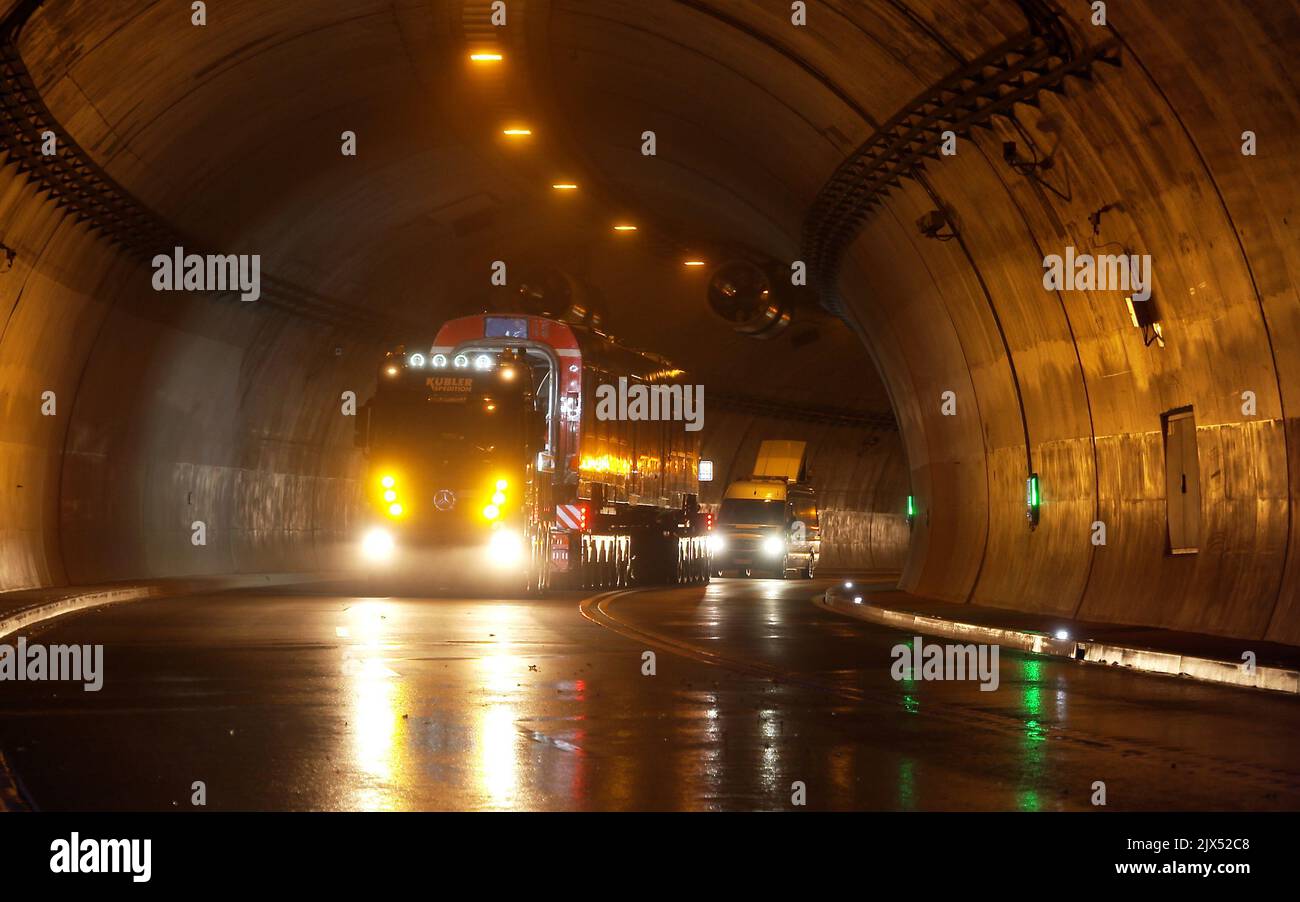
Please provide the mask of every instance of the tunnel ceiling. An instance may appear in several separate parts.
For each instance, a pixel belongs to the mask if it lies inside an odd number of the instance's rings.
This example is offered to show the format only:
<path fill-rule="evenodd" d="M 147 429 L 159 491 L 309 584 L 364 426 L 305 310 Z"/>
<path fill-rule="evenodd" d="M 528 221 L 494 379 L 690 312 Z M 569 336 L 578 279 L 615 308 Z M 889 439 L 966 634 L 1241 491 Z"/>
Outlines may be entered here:
<path fill-rule="evenodd" d="M 206 27 L 191 27 L 188 3 L 0 2 L 10 23 L 24 21 L 17 49 L 51 115 L 111 179 L 177 229 L 211 247 L 259 253 L 276 277 L 422 330 L 449 315 L 509 305 L 509 290 L 488 285 L 490 261 L 507 260 L 515 278 L 548 265 L 570 273 L 616 335 L 672 354 L 717 391 L 896 415 L 907 466 L 897 489 L 914 495 L 921 510 L 909 534 L 904 586 L 937 597 L 1234 634 L 1299 640 L 1300 540 L 1292 523 L 1300 470 L 1294 396 L 1300 384 L 1300 318 L 1295 257 L 1298 9 L 1296 2 L 1111 2 L 1103 25 L 1085 0 L 819 0 L 807 3 L 807 24 L 791 23 L 791 3 L 730 0 L 510 0 L 506 28 L 491 28 L 487 1 L 211 3 Z M 129 341 L 135 327 L 190 332 L 330 368 L 315 356 L 324 345 L 365 373 L 370 339 L 206 301 L 162 307 L 144 292 L 148 270 L 68 228 L 11 165 L 5 240 L 18 251 L 8 343 L 57 334 L 17 301 L 22 292 L 47 291 L 78 362 L 72 385 L 123 363 L 104 336 Z M 933 87 L 1005 42 L 1013 69 L 1023 46 L 1049 39 L 1060 44 L 1043 70 L 1059 79 L 959 132 L 955 156 L 920 158 L 869 196 L 854 197 L 831 265 L 818 264 L 813 285 L 791 290 L 795 325 L 772 343 L 739 338 L 706 310 L 702 274 L 681 267 L 683 255 L 763 260 L 782 270 L 815 248 L 832 177 L 900 121 L 938 130 L 966 114 L 913 105 Z M 248 451 L 292 410 L 299 431 L 335 449 L 347 430 L 305 410 L 337 389 L 303 374 L 293 403 L 252 384 L 279 371 L 249 356 L 227 386 L 250 405 L 223 460 L 240 472 L 285 466 L 265 444 Z M 1154 327 L 1134 323 L 1121 291 L 1045 289 L 1044 258 L 1066 251 L 1151 255 Z M 1170 554 L 1163 449 L 1165 415 L 1190 407 L 1195 415 L 1204 505 L 1196 554 Z M 96 428 L 71 429 L 65 443 L 92 475 L 105 453 L 107 413 Z M 325 480 L 347 475 L 342 450 L 297 457 L 290 470 Z M 20 521 L 34 523 L 51 504 L 76 521 L 82 508 L 59 495 L 12 503 Z M 1041 479 L 1045 516 L 1034 530 L 1025 524 L 1024 485 L 1030 473 Z M 96 319 L 94 298 L 108 295 L 129 323 Z M 17 459 L 40 459 L 59 439 L 23 440 Z M 163 369 L 185 382 L 183 364 L 151 358 L 141 386 Z M 474 66 L 466 54 L 486 47 L 504 53 L 500 66 Z M 980 65 L 960 88 L 975 93 L 1000 70 Z M 512 143 L 498 133 L 512 123 L 532 127 L 532 140 Z M 29 364 L 9 365 L 31 391 L 42 383 Z M 342 131 L 357 133 L 358 156 L 339 154 Z M 641 154 L 643 131 L 655 131 L 657 155 Z M 610 231 L 625 218 L 642 226 L 632 237 Z M 582 185 L 568 197 L 549 188 L 557 179 Z M 1242 154 L 1243 131 L 1258 135 L 1257 152 Z M 1097 522 L 1109 529 L 1104 546 L 1088 539 Z"/>
<path fill-rule="evenodd" d="M 616 44 L 636 34 L 637 6 L 518 3 L 506 35 L 491 40 L 509 59 L 497 72 L 465 61 L 488 4 L 419 2 L 228 6 L 204 28 L 174 28 L 176 12 L 166 4 L 139 2 L 126 11 L 73 2 L 42 9 L 23 31 L 21 54 L 52 113 L 107 172 L 145 205 L 209 246 L 262 252 L 267 270 L 353 303 L 389 309 L 417 328 L 455 314 L 511 303 L 512 293 L 489 285 L 491 261 L 506 260 L 516 282 L 546 266 L 574 275 L 615 335 L 671 354 L 722 391 L 759 391 L 767 397 L 809 400 L 846 365 L 858 375 L 835 392 L 838 404 L 876 412 L 888 410 L 888 400 L 859 344 L 842 325 L 810 308 L 801 317 L 798 344 L 783 343 L 781 368 L 769 367 L 771 349 L 737 336 L 710 315 L 703 298 L 708 272 L 682 271 L 683 256 L 724 256 L 732 248 L 788 264 L 797 245 L 798 198 L 767 199 L 784 191 L 776 171 L 757 166 L 729 184 L 717 181 L 738 150 L 722 129 L 691 138 L 693 123 L 712 122 L 717 110 L 692 100 L 689 81 L 678 112 L 662 104 L 670 96 L 635 58 L 661 51 L 656 37 L 620 59 Z M 662 132 L 665 152 L 655 159 L 640 156 L 640 133 L 648 127 Z M 499 133 L 509 123 L 530 126 L 534 139 L 513 142 Z M 357 133 L 358 156 L 342 157 L 339 136 L 345 129 Z M 643 232 L 627 238 L 610 231 L 614 221 L 637 221 Z M 704 81 L 727 72 L 692 52 Z M 561 196 L 549 186 L 568 179 L 581 183 L 576 196 Z M 621 98 L 595 83 L 611 77 L 627 84 Z M 601 48 L 592 32 L 611 28 L 612 43 Z"/>

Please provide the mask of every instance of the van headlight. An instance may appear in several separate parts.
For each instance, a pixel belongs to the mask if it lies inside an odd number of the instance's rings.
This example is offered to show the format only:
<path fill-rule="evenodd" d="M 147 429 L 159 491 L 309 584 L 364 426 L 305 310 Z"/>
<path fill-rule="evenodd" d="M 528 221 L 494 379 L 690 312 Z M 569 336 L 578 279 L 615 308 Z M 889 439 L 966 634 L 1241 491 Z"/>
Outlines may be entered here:
<path fill-rule="evenodd" d="M 771 536 L 763 540 L 761 548 L 764 553 L 770 556 L 775 556 L 784 554 L 786 547 L 784 541 L 780 538 L 776 536 Z"/>
<path fill-rule="evenodd" d="M 708 535 L 708 548 L 711 553 L 718 553 L 726 549 L 726 542 L 723 536 L 719 535 Z"/>
<path fill-rule="evenodd" d="M 508 567 L 519 563 L 523 553 L 523 544 L 522 539 L 518 533 L 512 530 L 503 528 L 494 531 L 489 541 L 487 552 L 489 561 L 494 565 L 501 567 Z"/>
<path fill-rule="evenodd" d="M 362 539 L 362 552 L 365 558 L 373 562 L 381 563 L 392 559 L 395 547 L 395 543 L 392 535 L 385 529 L 376 527 L 367 532 Z"/>

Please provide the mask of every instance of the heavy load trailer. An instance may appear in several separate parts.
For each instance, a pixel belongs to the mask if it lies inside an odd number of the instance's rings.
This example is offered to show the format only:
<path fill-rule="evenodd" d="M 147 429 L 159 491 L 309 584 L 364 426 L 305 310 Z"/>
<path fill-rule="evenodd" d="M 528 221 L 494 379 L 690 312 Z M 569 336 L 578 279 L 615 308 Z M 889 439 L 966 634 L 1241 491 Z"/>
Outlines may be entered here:
<path fill-rule="evenodd" d="M 358 414 L 357 444 L 366 449 L 368 514 L 361 547 L 370 566 L 384 571 L 502 583 L 536 592 L 551 587 L 618 587 L 636 584 L 708 582 L 710 570 L 707 537 L 709 519 L 698 506 L 698 436 L 678 420 L 596 416 L 600 386 L 640 386 L 667 401 L 686 390 L 685 373 L 658 356 L 625 348 L 603 333 L 583 325 L 539 316 L 482 314 L 448 321 L 428 347 L 396 349 L 381 364 L 376 393 Z"/>

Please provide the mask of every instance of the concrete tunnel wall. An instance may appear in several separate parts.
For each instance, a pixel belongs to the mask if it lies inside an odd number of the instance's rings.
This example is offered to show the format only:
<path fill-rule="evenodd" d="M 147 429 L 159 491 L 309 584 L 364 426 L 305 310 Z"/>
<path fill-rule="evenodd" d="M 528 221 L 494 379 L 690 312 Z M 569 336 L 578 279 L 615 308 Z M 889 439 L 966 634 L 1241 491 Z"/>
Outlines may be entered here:
<path fill-rule="evenodd" d="M 1000 142 L 1020 137 L 1004 123 L 893 196 L 887 213 L 872 220 L 854 246 L 845 293 L 888 382 L 902 426 L 922 511 L 903 585 L 922 594 L 1067 615 L 1293 642 L 1300 641 L 1296 573 L 1297 424 L 1293 410 L 1300 384 L 1300 325 L 1295 248 L 1297 97 L 1258 86 L 1294 86 L 1294 49 L 1300 33 L 1294 4 L 1200 5 L 1193 16 L 1168 3 L 1112 5 L 1111 25 L 1125 43 L 1123 69 L 1100 68 L 1095 83 L 1072 85 L 1067 96 L 1048 95 L 1024 117 L 1040 147 L 1060 142 L 1056 172 L 1069 174 L 1069 201 L 1041 191 L 1000 163 Z M 1154 296 L 1168 345 L 1144 347 L 1119 294 L 1043 290 L 1041 259 L 1072 244 L 1081 251 L 1117 241 L 1153 258 Z M 1189 404 L 1195 411 L 1202 494 L 1200 550 L 1186 557 L 1167 554 L 1162 414 Z M 911 224 L 939 198 L 955 213 L 962 240 L 943 243 L 922 238 Z M 1027 530 L 1023 499 L 1028 450 L 1043 486 L 1042 524 Z M 1241 154 L 1241 132 L 1251 128 L 1271 145 L 1254 158 Z M 1118 200 L 1124 210 L 1107 212 L 1094 239 L 1088 214 Z M 958 416 L 942 417 L 939 396 L 950 389 L 958 396 Z M 1108 525 L 1106 546 L 1089 541 L 1094 519 Z M 1242 391 L 1257 395 L 1258 415 L 1243 416 Z M 1084 20 L 1083 4 L 1067 7 Z"/>
<path fill-rule="evenodd" d="M 1300 126 L 1293 49 L 1300 41 L 1297 3 L 1109 3 L 1109 28 L 1090 26 L 1086 1 L 1056 3 L 1083 41 L 1122 40 L 1122 62 L 1016 113 L 1035 144 L 1059 149 L 1048 179 L 1067 199 L 1027 180 L 1001 162 L 1001 141 L 1027 139 L 1002 120 L 894 191 L 851 248 L 838 285 L 850 320 L 876 361 L 896 412 L 920 514 L 910 535 L 905 587 L 953 600 L 1300 643 L 1296 509 L 1300 447 L 1294 408 L 1300 376 L 1300 301 L 1297 297 L 1294 148 Z M 9 167 L 0 175 L 3 239 L 19 256 L 0 286 L 11 309 L 0 342 L 5 416 L 0 465 L 7 480 L 4 505 L 2 585 L 317 563 L 346 529 L 354 461 L 337 404 L 340 383 L 368 379 L 374 347 L 282 314 L 187 298 L 159 305 L 142 270 L 64 219 Z M 836 164 L 921 89 L 1025 26 L 1017 4 L 927 0 L 904 4 L 812 4 L 807 26 L 792 29 L 784 5 L 672 0 L 655 3 L 531 2 L 549 15 L 552 77 L 590 112 L 589 160 L 681 221 L 725 210 L 730 228 L 745 214 L 775 259 L 797 258 L 801 217 Z M 158 79 L 134 47 L 165 48 L 175 71 L 239 73 L 260 85 L 286 71 L 284 61 L 247 52 L 284 12 L 265 10 L 203 46 L 183 31 L 164 41 L 165 9 L 155 5 L 120 31 L 106 7 L 69 1 L 38 14 L 23 49 L 52 110 L 118 179 L 173 218 L 207 226 L 210 239 L 250 245 L 319 291 L 344 290 L 356 275 L 344 265 L 367 250 L 330 237 L 368 209 L 354 197 L 311 216 L 319 164 L 286 197 L 270 188 L 295 168 L 276 153 L 248 162 L 270 116 L 292 124 L 308 94 L 267 98 L 260 117 L 233 118 L 218 84 Z M 1145 347 L 1116 294 L 1043 290 L 1042 256 L 1095 243 L 1151 254 L 1166 348 Z M 1189 404 L 1195 409 L 1203 498 L 1200 552 L 1187 557 L 1166 554 L 1161 414 Z M 661 197 L 652 171 L 632 165 L 636 144 L 603 136 L 622 111 L 630 128 L 648 96 L 665 112 L 661 136 L 683 187 Z M 188 547 L 188 512 L 175 509 L 180 489 L 217 513 L 219 560 Z M 922 239 L 913 222 L 940 203 L 952 212 L 961 240 Z M 190 174 L 179 168 L 211 134 L 197 129 L 206 106 L 232 126 Z M 1023 480 L 1032 461 L 1045 494 L 1041 526 L 1030 532 L 1023 519 Z M 898 479 L 883 474 L 861 505 L 897 515 Z M 329 67 L 320 93 L 365 102 L 357 81 Z M 61 417 L 36 420 L 26 414 L 46 388 L 59 391 Z M 232 209 L 213 204 L 235 180 L 228 158 L 243 161 L 245 185 Z M 1240 155 L 1242 130 L 1259 133 L 1259 156 Z M 941 417 L 938 396 L 957 394 L 958 416 Z M 1107 546 L 1088 541 L 1094 519 L 1108 524 Z M 1258 415 L 1241 414 L 1243 390 L 1257 393 Z M 1095 234 L 1088 215 L 1115 201 Z M 618 92 L 601 105 L 592 94 L 612 84 Z"/>

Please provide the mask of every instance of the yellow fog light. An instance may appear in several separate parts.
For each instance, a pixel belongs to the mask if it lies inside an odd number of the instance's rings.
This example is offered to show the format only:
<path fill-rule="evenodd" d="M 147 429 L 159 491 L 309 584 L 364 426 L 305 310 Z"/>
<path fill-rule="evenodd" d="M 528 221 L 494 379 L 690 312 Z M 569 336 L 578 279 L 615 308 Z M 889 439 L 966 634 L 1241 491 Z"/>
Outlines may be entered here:
<path fill-rule="evenodd" d="M 506 479 L 501 479 L 497 481 L 495 486 L 498 491 L 503 491 L 508 488 L 508 483 Z"/>
<path fill-rule="evenodd" d="M 386 475 L 381 478 L 381 486 L 387 489 L 392 488 L 395 484 L 395 480 L 393 476 L 389 475 Z"/>
<path fill-rule="evenodd" d="M 392 502 L 396 501 L 397 495 L 395 490 L 390 489 L 385 491 L 383 497 L 386 502 Z"/>
<path fill-rule="evenodd" d="M 403 506 L 399 503 L 394 503 L 389 506 L 388 511 L 390 515 L 395 517 L 400 516 L 403 512 Z"/>
<path fill-rule="evenodd" d="M 485 518 L 489 520 L 494 520 L 499 516 L 500 512 L 499 508 L 494 504 L 490 504 L 483 509 L 482 513 Z"/>
<path fill-rule="evenodd" d="M 497 491 L 492 497 L 492 501 L 494 505 L 501 505 L 505 503 L 506 497 L 504 493 Z"/>

